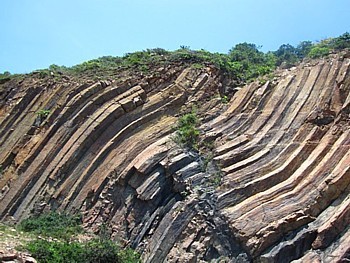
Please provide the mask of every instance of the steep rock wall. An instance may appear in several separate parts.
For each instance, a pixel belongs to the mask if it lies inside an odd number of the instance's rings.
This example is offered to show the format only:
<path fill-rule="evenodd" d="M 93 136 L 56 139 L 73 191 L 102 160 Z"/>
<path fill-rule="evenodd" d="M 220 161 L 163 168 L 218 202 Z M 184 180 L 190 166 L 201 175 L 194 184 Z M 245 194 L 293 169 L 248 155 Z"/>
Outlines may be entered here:
<path fill-rule="evenodd" d="M 277 71 L 274 78 L 263 83 L 254 82 L 238 90 L 226 106 L 217 96 L 225 87 L 225 79 L 217 69 L 210 67 L 175 66 L 160 68 L 148 75 L 125 75 L 107 81 L 81 82 L 66 79 L 60 82 L 26 79 L 19 83 L 5 83 L 1 95 L 3 99 L 0 111 L 0 162 L 2 166 L 0 181 L 0 215 L 2 219 L 21 220 L 30 214 L 52 209 L 83 213 L 85 227 L 96 232 L 103 223 L 110 227 L 112 237 L 139 250 L 145 262 L 196 262 L 223 259 L 245 262 L 253 261 L 272 262 L 308 261 L 331 262 L 346 260 L 350 251 L 349 239 L 350 179 L 349 169 L 350 157 L 349 145 L 350 59 L 341 53 L 322 60 L 309 62 L 287 70 Z M 181 113 L 190 111 L 194 105 L 201 119 L 200 152 L 181 148 L 173 139 L 176 120 Z M 51 110 L 47 118 L 38 113 L 42 108 Z"/>

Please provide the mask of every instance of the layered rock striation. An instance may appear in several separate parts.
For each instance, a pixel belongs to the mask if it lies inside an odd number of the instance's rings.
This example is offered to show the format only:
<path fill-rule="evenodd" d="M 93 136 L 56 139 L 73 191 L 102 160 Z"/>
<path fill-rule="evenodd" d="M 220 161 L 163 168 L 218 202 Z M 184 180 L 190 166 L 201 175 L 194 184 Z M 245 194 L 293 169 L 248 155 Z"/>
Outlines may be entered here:
<path fill-rule="evenodd" d="M 321 60 L 305 62 L 294 68 L 277 71 L 271 80 L 254 82 L 238 89 L 227 88 L 228 78 L 213 66 L 201 67 L 182 64 L 158 68 L 148 74 L 127 73 L 105 81 L 82 81 L 27 78 L 20 81 L 12 80 L 2 85 L 0 115 L 0 160 L 2 171 L 0 179 L 0 217 L 4 220 L 13 219 L 18 221 L 34 213 L 56 209 L 63 211 L 83 213 L 85 228 L 97 232 L 104 223 L 110 228 L 111 237 L 140 251 L 144 262 L 204 262 L 218 259 L 237 262 L 289 262 L 295 260 L 302 262 L 340 262 L 349 258 L 350 248 L 350 149 L 349 125 L 350 121 L 350 59 L 341 53 Z M 178 144 L 175 138 L 177 118 L 195 108 L 201 122 L 199 150 L 187 149 Z M 234 89 L 228 104 L 223 103 L 219 94 Z"/>

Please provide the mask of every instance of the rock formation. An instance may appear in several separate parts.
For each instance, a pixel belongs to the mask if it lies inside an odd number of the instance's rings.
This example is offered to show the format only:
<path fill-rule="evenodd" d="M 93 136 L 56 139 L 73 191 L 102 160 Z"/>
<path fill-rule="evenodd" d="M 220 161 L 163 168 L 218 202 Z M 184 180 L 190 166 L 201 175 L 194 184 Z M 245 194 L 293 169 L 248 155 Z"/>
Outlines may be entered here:
<path fill-rule="evenodd" d="M 98 81 L 28 77 L 20 80 L 14 79 L 2 84 L 0 90 L 0 160 L 2 171 L 0 178 L 0 219 L 18 221 L 32 214 L 54 209 L 83 213 L 85 227 L 96 232 L 102 224 L 107 224 L 111 230 L 111 237 L 140 251 L 145 262 L 203 262 L 220 259 L 226 262 L 340 262 L 349 259 L 350 249 L 350 129 L 350 59 L 340 53 L 321 60 L 305 62 L 294 68 L 276 71 L 274 78 L 263 83 L 258 81 L 236 89 L 228 104 L 222 103 L 219 95 L 227 84 L 227 78 L 213 66 L 197 67 L 184 64 L 157 68 L 146 74 L 121 74 L 109 80 Z M 194 106 L 201 121 L 199 151 L 187 149 L 178 145 L 174 139 L 176 121 L 181 114 L 191 111 Z"/>

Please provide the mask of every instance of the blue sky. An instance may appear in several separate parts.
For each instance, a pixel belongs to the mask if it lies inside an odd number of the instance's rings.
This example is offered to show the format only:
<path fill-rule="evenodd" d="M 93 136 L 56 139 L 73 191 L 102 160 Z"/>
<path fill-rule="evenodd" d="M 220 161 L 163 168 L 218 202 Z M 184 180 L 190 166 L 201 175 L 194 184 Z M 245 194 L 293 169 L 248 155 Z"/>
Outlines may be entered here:
<path fill-rule="evenodd" d="M 211 51 L 227 53 L 236 43 L 247 42 L 261 45 L 263 51 L 275 50 L 282 44 L 288 43 L 295 45 L 304 40 L 316 41 L 328 37 L 335 37 L 350 30 L 350 0 L 208 0 L 1 0 L 0 31 L 0 72 L 23 73 L 46 67 L 52 64 L 71 66 L 87 60 L 106 55 L 121 56 L 125 53 L 150 48 L 161 47 L 171 51 L 183 45 L 189 46 L 193 49 L 205 49 Z"/>

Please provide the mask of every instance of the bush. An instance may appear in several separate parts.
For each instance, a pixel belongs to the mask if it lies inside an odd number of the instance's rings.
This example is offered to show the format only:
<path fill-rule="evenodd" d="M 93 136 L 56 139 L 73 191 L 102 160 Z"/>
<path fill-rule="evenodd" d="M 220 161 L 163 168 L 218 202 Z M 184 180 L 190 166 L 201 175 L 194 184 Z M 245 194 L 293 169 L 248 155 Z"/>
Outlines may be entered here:
<path fill-rule="evenodd" d="M 50 213 L 27 219 L 21 222 L 19 229 L 26 232 L 30 232 L 35 234 L 44 236 L 44 239 L 35 239 L 26 244 L 23 248 L 27 250 L 37 259 L 39 263 L 62 263 L 66 262 L 79 263 L 103 263 L 116 262 L 127 263 L 140 262 L 140 255 L 131 249 L 121 249 L 116 243 L 108 238 L 106 226 L 103 226 L 99 237 L 83 243 L 76 241 L 70 241 L 72 235 L 82 232 L 81 221 L 81 216 L 77 215 L 60 214 L 55 212 Z M 51 240 L 52 237 L 59 239 L 55 241 Z"/>
<path fill-rule="evenodd" d="M 317 46 L 312 47 L 309 53 L 308 54 L 309 57 L 312 58 L 320 58 L 325 56 L 329 54 L 330 50 L 328 47 L 323 47 L 319 46 L 315 45 Z"/>
<path fill-rule="evenodd" d="M 226 104 L 228 104 L 229 100 L 228 96 L 224 95 L 221 97 L 221 103 Z"/>
<path fill-rule="evenodd" d="M 50 110 L 42 109 L 38 111 L 35 113 L 43 119 L 47 118 L 48 116 L 51 112 Z"/>
<path fill-rule="evenodd" d="M 0 73 L 0 84 L 5 83 L 5 82 L 10 80 L 11 78 L 11 73 L 7 71 L 3 72 L 5 73 Z"/>
<path fill-rule="evenodd" d="M 306 57 L 310 51 L 313 45 L 311 41 L 303 41 L 299 43 L 296 49 L 296 52 L 299 59 L 302 59 Z"/>
<path fill-rule="evenodd" d="M 70 243 L 66 241 L 64 242 L 50 242 L 46 240 L 35 240 L 28 243 L 25 247 L 32 255 L 33 257 L 37 259 L 39 263 L 56 263 L 71 262 L 73 263 L 84 262 L 85 252 L 84 246 L 80 243 L 76 242 L 72 242 Z"/>
<path fill-rule="evenodd" d="M 95 239 L 86 243 L 84 247 L 84 255 L 85 261 L 83 262 L 90 263 L 104 263 L 127 262 L 139 262 L 139 254 L 130 249 L 121 250 L 116 243 L 110 240 L 104 239 Z"/>
<path fill-rule="evenodd" d="M 67 239 L 73 235 L 82 232 L 81 221 L 81 215 L 74 215 L 62 214 L 55 212 L 50 212 L 50 213 L 28 218 L 22 221 L 19 226 L 19 229 L 25 232 L 30 232 L 39 235 L 48 236 L 56 238 L 60 238 Z"/>
<path fill-rule="evenodd" d="M 130 249 L 121 250 L 117 244 L 110 240 L 102 239 L 94 239 L 85 243 L 73 242 L 63 241 L 65 242 L 52 242 L 45 240 L 35 240 L 28 243 L 25 247 L 32 255 L 35 258 L 41 263 L 63 263 L 67 262 L 78 263 L 134 263 L 140 262 L 140 258 L 139 254 Z"/>
<path fill-rule="evenodd" d="M 259 51 L 260 47 L 250 43 L 239 43 L 229 51 L 228 57 L 230 61 L 231 72 L 239 79 L 245 82 L 252 80 L 259 76 L 264 75 L 271 72 L 275 68 L 276 60 L 276 56 L 271 52 L 265 54 L 261 51 Z"/>
<path fill-rule="evenodd" d="M 278 50 L 273 53 L 276 55 L 277 59 L 276 63 L 278 66 L 282 64 L 282 63 L 286 63 L 287 66 L 290 66 L 296 64 L 299 60 L 298 55 L 298 51 L 296 48 L 289 44 L 284 44 L 280 46 Z"/>
<path fill-rule="evenodd" d="M 184 115 L 178 120 L 175 141 L 180 143 L 185 146 L 191 148 L 197 148 L 198 139 L 199 135 L 199 130 L 196 128 L 199 123 L 198 117 L 194 111 L 191 111 L 193 112 Z"/>
<path fill-rule="evenodd" d="M 333 39 L 332 44 L 333 48 L 339 50 L 347 48 L 350 48 L 350 33 L 347 32 L 342 35 L 338 37 Z"/>

